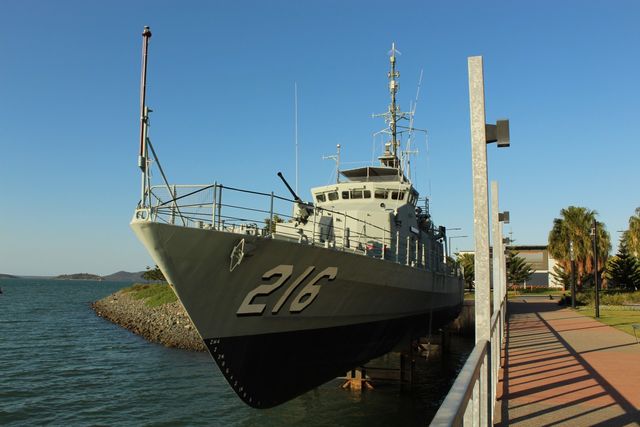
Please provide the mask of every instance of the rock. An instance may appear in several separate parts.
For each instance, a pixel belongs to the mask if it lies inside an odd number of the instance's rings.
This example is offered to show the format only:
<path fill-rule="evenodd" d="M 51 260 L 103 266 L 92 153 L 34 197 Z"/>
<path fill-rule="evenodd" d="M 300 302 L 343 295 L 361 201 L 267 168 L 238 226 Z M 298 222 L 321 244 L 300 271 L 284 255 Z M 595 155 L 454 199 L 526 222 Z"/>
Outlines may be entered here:
<path fill-rule="evenodd" d="M 206 349 L 199 334 L 187 315 L 181 303 L 177 301 L 157 307 L 149 307 L 145 304 L 143 299 L 136 300 L 127 292 L 119 291 L 90 305 L 98 316 L 102 317 L 139 335 L 150 341 L 162 344 L 168 347 L 173 347 L 195 351 L 205 351 Z"/>

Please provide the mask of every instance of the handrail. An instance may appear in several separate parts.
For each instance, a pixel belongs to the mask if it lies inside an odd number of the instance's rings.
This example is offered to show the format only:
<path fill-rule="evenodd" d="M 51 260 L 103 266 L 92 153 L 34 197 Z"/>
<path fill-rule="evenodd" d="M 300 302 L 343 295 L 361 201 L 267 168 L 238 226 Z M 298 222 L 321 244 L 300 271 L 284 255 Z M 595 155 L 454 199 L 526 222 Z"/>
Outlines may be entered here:
<path fill-rule="evenodd" d="M 494 311 L 491 317 L 490 324 L 491 329 L 491 333 L 492 335 L 494 330 L 495 330 L 498 323 L 499 319 L 501 319 L 500 313 L 501 313 L 504 307 L 505 301 L 503 300 L 500 305 L 500 306 L 499 310 L 494 310 Z"/>
<path fill-rule="evenodd" d="M 205 185 L 196 190 L 164 202 L 163 202 L 153 207 L 157 209 L 160 208 L 171 209 L 168 205 L 171 203 L 196 194 L 209 189 L 216 188 L 223 188 L 227 190 L 237 191 L 243 193 L 271 197 L 271 194 L 248 190 L 239 189 L 234 187 L 224 186 L 221 184 L 212 184 L 210 185 Z M 385 231 L 385 229 L 376 225 L 352 216 L 340 211 L 336 211 L 331 209 L 316 206 L 312 204 L 302 203 L 309 207 L 318 210 L 334 214 L 338 214 L 344 217 L 366 225 L 378 230 Z M 269 213 L 269 211 L 263 210 L 258 210 L 239 206 L 229 205 L 223 205 L 227 207 L 248 210 L 252 210 L 265 213 Z M 292 203 L 300 203 L 295 200 L 273 194 L 275 199 Z M 151 190 L 159 188 L 165 189 L 164 186 L 153 186 Z M 191 187 L 200 187 L 200 185 L 187 186 L 183 184 L 182 188 Z M 279 214 L 280 217 L 287 217 L 293 219 L 293 216 Z M 154 194 L 158 200 L 161 200 Z M 210 205 L 208 204 L 200 204 L 203 205 Z"/>
<path fill-rule="evenodd" d="M 319 247 L 327 247 L 398 263 L 416 268 L 426 269 L 445 274 L 457 274 L 457 272 L 434 261 L 433 243 L 422 240 L 411 241 L 397 240 L 387 227 L 382 227 L 344 212 L 268 193 L 225 186 L 216 183 L 195 185 L 154 185 L 149 188 L 150 207 L 140 208 L 149 214 L 140 218 L 171 224 L 181 221 L 184 226 L 224 231 L 294 241 Z M 298 216 L 305 209 L 313 213 L 313 227 L 298 225 L 305 219 Z M 319 217 L 332 217 L 333 219 L 320 223 Z M 252 196 L 261 196 L 266 200 L 257 202 Z M 273 223 L 276 215 L 285 222 Z M 222 190 L 229 194 L 222 203 Z M 429 262 L 425 261 L 430 250 Z M 395 249 L 396 257 L 390 255 Z M 287 214 L 281 211 L 291 209 Z"/>
<path fill-rule="evenodd" d="M 243 193 L 265 196 L 266 197 L 273 197 L 276 199 L 292 203 L 300 203 L 299 201 L 274 194 L 266 193 L 250 190 L 246 190 L 228 186 L 224 186 L 221 184 L 199 185 L 195 184 L 193 185 L 173 185 L 177 188 L 202 187 L 197 190 L 161 203 L 156 208 L 165 206 L 171 203 L 181 199 L 198 193 L 213 188 L 222 188 Z M 309 202 L 303 202 L 302 204 L 310 208 L 337 214 L 343 215 L 347 218 L 369 225 L 379 230 L 386 231 L 385 229 L 374 224 L 361 220 L 360 219 L 349 215 L 341 211 L 336 211 L 326 208 L 317 206 Z M 165 189 L 165 186 L 156 185 L 151 187 L 151 190 L 159 188 Z"/>
<path fill-rule="evenodd" d="M 480 425 L 479 420 L 471 418 L 469 403 L 473 403 L 473 409 L 477 416 L 485 410 L 487 403 L 492 409 L 495 402 L 499 368 L 500 364 L 500 349 L 503 339 L 503 319 L 502 315 L 505 311 L 507 306 L 507 298 L 505 294 L 498 309 L 494 310 L 490 320 L 490 339 L 477 342 L 442 404 L 431 422 L 430 426 L 460 426 L 465 424 L 465 420 L 469 419 L 473 425 Z M 489 374 L 486 378 L 487 383 L 483 383 L 481 376 L 484 370 Z M 482 394 L 481 389 L 488 391 L 485 395 L 489 402 L 483 400 L 480 396 Z M 492 422 L 492 411 L 488 414 L 489 426 Z M 479 392 L 477 396 L 473 395 L 477 386 Z"/>
<path fill-rule="evenodd" d="M 462 425 L 463 419 L 477 381 L 479 380 L 484 359 L 487 353 L 489 343 L 488 339 L 476 344 L 476 345 L 458 375 L 447 396 L 432 421 L 430 426 L 455 426 Z"/>
<path fill-rule="evenodd" d="M 214 188 L 217 186 L 222 187 L 222 185 L 221 185 L 212 184 L 207 186 L 186 194 L 179 197 L 174 197 L 170 200 L 159 205 L 156 207 L 161 207 L 168 204 L 172 202 L 176 202 L 181 199 L 198 193 L 208 189 L 210 188 Z M 158 186 L 154 186 L 150 189 L 157 188 L 158 188 Z"/>

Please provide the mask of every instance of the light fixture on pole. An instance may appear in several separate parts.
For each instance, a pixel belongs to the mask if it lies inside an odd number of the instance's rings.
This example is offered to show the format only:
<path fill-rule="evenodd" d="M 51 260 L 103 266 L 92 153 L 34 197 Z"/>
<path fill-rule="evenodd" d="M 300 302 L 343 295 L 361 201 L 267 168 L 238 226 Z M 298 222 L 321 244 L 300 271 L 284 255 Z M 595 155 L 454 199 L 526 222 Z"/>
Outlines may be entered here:
<path fill-rule="evenodd" d="M 598 242 L 597 227 L 598 225 L 596 220 L 594 217 L 591 232 L 593 239 L 593 245 L 594 267 L 594 275 L 595 297 L 595 317 L 599 319 L 600 315 L 599 304 L 600 306 L 599 297 L 599 289 L 598 266 Z"/>
<path fill-rule="evenodd" d="M 447 231 L 462 230 L 462 228 L 458 227 L 453 228 L 449 228 L 442 226 L 444 227 L 441 227 L 440 237 L 442 237 L 444 241 L 445 249 L 445 257 L 444 262 L 447 263 L 447 258 L 450 257 L 450 241 L 448 242 L 446 237 Z"/>
<path fill-rule="evenodd" d="M 576 272 L 574 248 L 573 241 L 570 241 L 570 251 L 571 273 L 571 307 L 575 309 L 576 305 L 575 292 L 576 294 Z"/>

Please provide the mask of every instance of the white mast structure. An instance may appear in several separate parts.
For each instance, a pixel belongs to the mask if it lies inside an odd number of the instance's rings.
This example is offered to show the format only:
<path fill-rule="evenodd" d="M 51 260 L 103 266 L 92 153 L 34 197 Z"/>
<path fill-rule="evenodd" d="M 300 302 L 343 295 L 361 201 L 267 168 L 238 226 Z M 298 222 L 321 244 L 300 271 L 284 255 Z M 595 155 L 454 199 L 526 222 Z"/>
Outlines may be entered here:
<path fill-rule="evenodd" d="M 142 34 L 143 38 L 142 53 L 142 66 L 140 92 L 140 138 L 139 147 L 138 166 L 141 170 L 142 174 L 140 207 L 146 207 L 146 194 L 148 186 L 148 178 L 149 180 L 148 167 L 149 164 L 148 159 L 147 134 L 148 128 L 148 114 L 149 110 L 146 104 L 146 91 L 147 69 L 148 44 L 152 34 L 149 27 L 145 26 Z"/>
<path fill-rule="evenodd" d="M 297 86 L 297 82 L 294 82 L 294 102 L 295 108 L 294 119 L 295 125 L 294 123 L 295 143 L 295 186 L 296 194 L 298 194 L 298 179 L 299 175 L 298 168 L 298 101 Z"/>
<path fill-rule="evenodd" d="M 374 117 L 383 117 L 388 127 L 380 132 L 391 136 L 391 141 L 385 143 L 385 150 L 382 156 L 378 158 L 384 166 L 395 168 L 398 170 L 398 176 L 403 177 L 403 167 L 398 156 L 398 150 L 400 147 L 400 142 L 398 138 L 398 121 L 403 119 L 407 120 L 412 116 L 412 112 L 402 112 L 396 102 L 396 94 L 399 88 L 397 80 L 401 74 L 396 69 L 396 54 L 402 54 L 395 47 L 395 42 L 393 42 L 390 52 L 390 71 L 388 72 L 389 88 L 391 99 L 387 112 L 380 114 L 375 114 Z"/>

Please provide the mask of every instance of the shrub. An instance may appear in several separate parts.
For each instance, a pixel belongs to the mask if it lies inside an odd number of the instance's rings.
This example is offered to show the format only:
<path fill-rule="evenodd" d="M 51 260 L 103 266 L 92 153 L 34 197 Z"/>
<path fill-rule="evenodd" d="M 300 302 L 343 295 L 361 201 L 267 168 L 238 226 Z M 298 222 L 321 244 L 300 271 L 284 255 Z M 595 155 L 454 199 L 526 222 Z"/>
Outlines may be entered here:
<path fill-rule="evenodd" d="M 166 284 L 136 284 L 121 291 L 130 293 L 133 298 L 138 300 L 143 299 L 146 305 L 150 307 L 155 307 L 176 301 L 177 298 L 172 288 Z"/>

